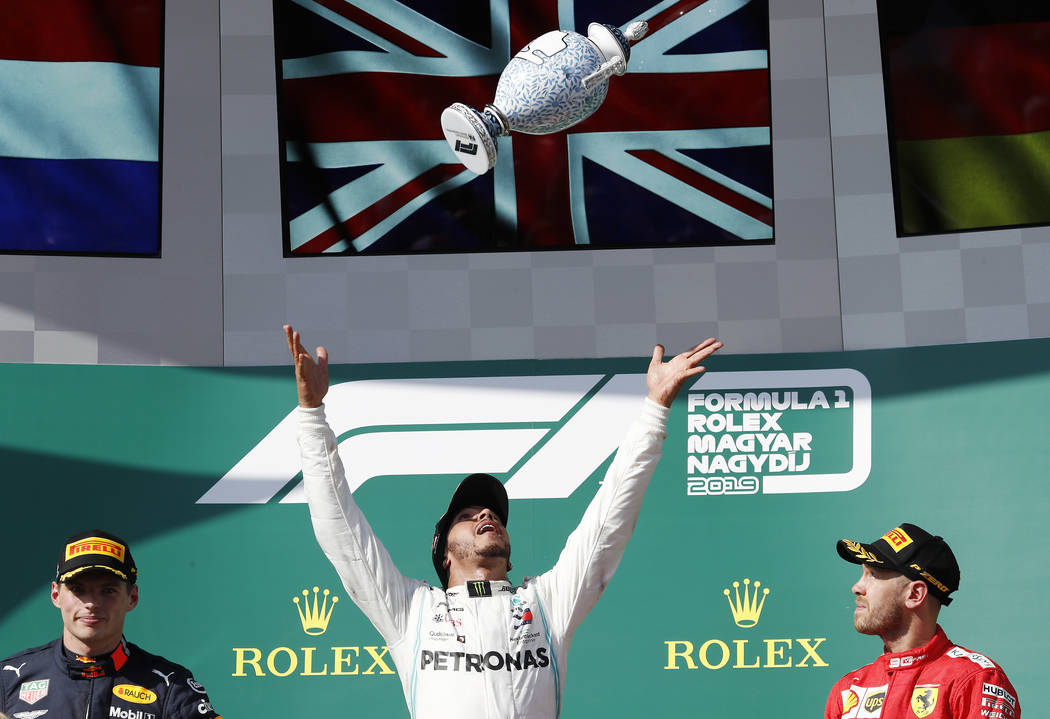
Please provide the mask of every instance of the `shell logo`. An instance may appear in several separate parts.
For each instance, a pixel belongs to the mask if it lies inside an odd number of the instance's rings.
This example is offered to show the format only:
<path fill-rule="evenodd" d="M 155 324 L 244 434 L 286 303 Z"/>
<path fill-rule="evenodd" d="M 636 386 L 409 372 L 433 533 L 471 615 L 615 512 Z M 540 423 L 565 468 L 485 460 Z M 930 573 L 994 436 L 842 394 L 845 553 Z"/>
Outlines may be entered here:
<path fill-rule="evenodd" d="M 139 704 L 148 704 L 157 701 L 157 695 L 150 690 L 140 686 L 125 684 L 121 684 L 114 687 L 112 691 L 115 696 L 127 701 Z"/>
<path fill-rule="evenodd" d="M 859 703 L 859 698 L 854 691 L 850 690 L 843 702 L 843 714 L 847 713 Z"/>

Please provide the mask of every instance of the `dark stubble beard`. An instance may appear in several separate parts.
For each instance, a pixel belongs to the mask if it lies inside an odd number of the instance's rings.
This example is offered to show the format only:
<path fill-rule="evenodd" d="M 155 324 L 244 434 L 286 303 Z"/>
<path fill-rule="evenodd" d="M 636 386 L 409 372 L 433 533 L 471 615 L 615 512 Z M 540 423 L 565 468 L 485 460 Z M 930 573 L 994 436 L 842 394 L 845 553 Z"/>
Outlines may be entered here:
<path fill-rule="evenodd" d="M 854 615 L 854 623 L 856 631 L 865 635 L 892 636 L 899 631 L 903 624 L 903 607 L 898 604 L 885 604 L 877 610 L 872 610 L 870 606 L 861 616 Z"/>
<path fill-rule="evenodd" d="M 495 557 L 501 557 L 509 561 L 511 552 L 509 542 L 500 544 L 492 543 L 488 543 L 479 548 L 474 544 L 454 541 L 449 543 L 447 548 L 449 552 L 461 559 L 464 559 L 470 556 L 474 556 L 490 558 Z"/>

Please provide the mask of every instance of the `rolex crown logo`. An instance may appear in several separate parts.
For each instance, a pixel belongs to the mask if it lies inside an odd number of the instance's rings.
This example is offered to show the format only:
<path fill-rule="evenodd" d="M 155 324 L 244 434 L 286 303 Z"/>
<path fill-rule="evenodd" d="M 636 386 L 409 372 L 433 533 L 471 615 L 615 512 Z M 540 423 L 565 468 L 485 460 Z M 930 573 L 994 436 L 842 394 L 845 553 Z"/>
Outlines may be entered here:
<path fill-rule="evenodd" d="M 309 592 L 306 588 L 302 590 L 303 601 L 298 597 L 293 597 L 292 601 L 296 604 L 303 630 L 306 634 L 314 636 L 323 634 L 327 629 L 335 605 L 339 599 L 336 595 L 330 597 L 331 601 L 329 605 L 330 590 L 326 588 L 323 592 L 323 599 L 319 609 L 318 604 L 319 587 L 314 586 L 313 591 L 313 598 L 312 605 L 309 599 Z"/>
<path fill-rule="evenodd" d="M 759 598 L 759 589 L 762 583 L 756 580 L 753 584 L 749 578 L 743 579 L 744 590 L 742 599 L 740 591 L 740 582 L 733 581 L 733 597 L 729 588 L 723 589 L 723 594 L 727 597 L 735 624 L 740 627 L 747 628 L 755 626 L 758 622 L 763 608 L 765 599 L 770 592 L 770 588 L 763 588 Z"/>

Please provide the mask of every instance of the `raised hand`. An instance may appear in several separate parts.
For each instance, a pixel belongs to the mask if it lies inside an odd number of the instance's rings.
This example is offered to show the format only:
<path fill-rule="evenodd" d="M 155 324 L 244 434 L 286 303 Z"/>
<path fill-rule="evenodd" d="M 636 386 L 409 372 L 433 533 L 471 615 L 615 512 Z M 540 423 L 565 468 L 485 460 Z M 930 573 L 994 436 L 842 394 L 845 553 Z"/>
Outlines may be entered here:
<path fill-rule="evenodd" d="M 664 348 L 661 344 L 655 346 L 647 374 L 647 383 L 650 399 L 669 408 L 681 388 L 687 380 L 704 372 L 706 368 L 699 364 L 723 346 L 723 343 L 714 338 L 709 338 L 664 363 Z"/>
<path fill-rule="evenodd" d="M 299 334 L 289 325 L 284 325 L 284 331 L 287 339 L 289 350 L 294 360 L 299 406 L 313 408 L 321 405 L 329 387 L 328 357 L 326 349 L 322 347 L 316 348 L 316 360 L 304 349 L 301 343 Z"/>

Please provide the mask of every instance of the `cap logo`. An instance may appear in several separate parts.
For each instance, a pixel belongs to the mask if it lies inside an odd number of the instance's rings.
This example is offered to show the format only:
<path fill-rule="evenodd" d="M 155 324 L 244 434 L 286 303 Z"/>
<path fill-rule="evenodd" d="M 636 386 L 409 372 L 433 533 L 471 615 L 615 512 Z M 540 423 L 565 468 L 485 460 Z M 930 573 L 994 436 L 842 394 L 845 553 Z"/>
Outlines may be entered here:
<path fill-rule="evenodd" d="M 867 563 L 877 563 L 879 564 L 884 563 L 872 553 L 866 549 L 858 542 L 852 540 L 842 539 L 843 542 L 849 551 L 853 553 L 857 558 Z"/>
<path fill-rule="evenodd" d="M 889 545 L 894 552 L 898 553 L 913 542 L 912 538 L 901 528 L 897 527 L 886 534 L 882 537 Z"/>
<path fill-rule="evenodd" d="M 97 554 L 115 557 L 119 562 L 124 562 L 125 548 L 122 544 L 101 537 L 89 537 L 66 544 L 64 559 L 68 561 L 84 554 Z"/>
<path fill-rule="evenodd" d="M 913 563 L 909 566 L 918 572 L 923 579 L 936 587 L 946 594 L 952 591 L 945 585 L 934 577 L 928 572 L 918 565 Z"/>

